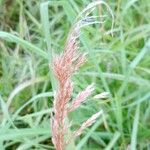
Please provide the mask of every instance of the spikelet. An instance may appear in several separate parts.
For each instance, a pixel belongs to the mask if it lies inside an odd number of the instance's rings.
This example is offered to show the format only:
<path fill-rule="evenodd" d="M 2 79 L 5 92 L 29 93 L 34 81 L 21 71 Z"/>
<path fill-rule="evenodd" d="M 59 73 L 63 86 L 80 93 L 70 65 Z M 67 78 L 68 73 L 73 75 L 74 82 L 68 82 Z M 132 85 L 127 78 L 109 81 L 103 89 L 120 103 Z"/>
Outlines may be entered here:
<path fill-rule="evenodd" d="M 78 108 L 79 106 L 80 108 L 80 106 L 87 98 L 87 97 L 91 95 L 91 94 L 94 90 L 93 84 L 92 84 L 88 86 L 84 91 L 80 92 L 72 102 L 68 110 L 70 112 Z"/>
<path fill-rule="evenodd" d="M 96 120 L 103 112 L 102 110 L 98 112 L 93 115 L 88 119 L 84 122 L 82 124 L 80 128 L 76 131 L 75 130 L 74 136 L 76 137 L 80 135 L 83 131 L 85 129 L 93 124 Z"/>

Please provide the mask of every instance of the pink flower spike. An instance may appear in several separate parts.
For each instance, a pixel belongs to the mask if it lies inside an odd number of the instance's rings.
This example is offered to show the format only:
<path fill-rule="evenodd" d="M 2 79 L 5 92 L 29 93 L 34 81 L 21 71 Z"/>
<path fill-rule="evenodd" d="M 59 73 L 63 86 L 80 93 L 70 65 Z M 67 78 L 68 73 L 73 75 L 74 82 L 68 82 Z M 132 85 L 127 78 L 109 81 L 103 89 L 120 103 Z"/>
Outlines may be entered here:
<path fill-rule="evenodd" d="M 94 89 L 94 84 L 92 84 L 88 86 L 84 91 L 80 92 L 72 102 L 70 107 L 68 108 L 68 112 L 70 112 L 74 110 L 80 106 L 86 99 L 89 95 L 90 96 Z"/>
<path fill-rule="evenodd" d="M 82 135 L 83 130 L 92 125 L 96 120 L 99 116 L 103 114 L 103 110 L 102 110 L 98 112 L 93 115 L 87 120 L 84 122 L 83 123 L 80 128 L 76 131 L 75 130 L 75 135 L 74 133 L 75 137 L 76 137 L 80 135 L 81 133 Z"/>

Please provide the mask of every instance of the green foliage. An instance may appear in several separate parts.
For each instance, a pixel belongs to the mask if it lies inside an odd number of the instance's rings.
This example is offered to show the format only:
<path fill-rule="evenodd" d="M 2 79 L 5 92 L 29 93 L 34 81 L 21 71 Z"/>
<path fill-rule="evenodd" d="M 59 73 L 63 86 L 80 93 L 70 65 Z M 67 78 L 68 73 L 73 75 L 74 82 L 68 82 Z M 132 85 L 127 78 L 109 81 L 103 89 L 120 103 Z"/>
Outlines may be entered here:
<path fill-rule="evenodd" d="M 80 39 L 80 50 L 88 53 L 88 61 L 76 75 L 73 79 L 74 81 L 75 91 L 73 96 L 94 81 L 96 89 L 94 94 L 98 94 L 104 91 L 110 92 L 110 97 L 105 100 L 97 100 L 87 101 L 81 108 L 74 112 L 69 116 L 72 121 L 73 129 L 78 128 L 82 122 L 100 109 L 104 109 L 104 115 L 91 127 L 87 129 L 76 141 L 76 150 L 95 150 L 104 149 L 108 150 L 112 149 L 117 150 L 127 149 L 129 146 L 133 150 L 137 149 L 142 150 L 146 149 L 150 150 L 150 61 L 150 7 L 149 0 L 129 0 L 119 1 L 106 1 L 113 11 L 115 18 L 115 25 L 112 30 L 113 36 L 110 34 L 111 18 L 106 8 L 102 6 L 94 10 L 92 15 L 106 15 L 106 23 L 99 25 L 99 24 L 86 27 L 82 29 Z M 50 2 L 38 0 L 6 0 L 8 1 L 0 0 L 0 99 L 0 150 L 30 150 L 34 149 L 39 150 L 50 149 L 54 149 L 51 139 L 50 128 L 50 117 L 53 101 L 53 92 L 52 88 L 55 88 L 55 80 L 49 67 L 53 55 L 62 51 L 64 46 L 67 35 L 71 26 L 74 22 L 76 17 L 85 6 L 92 1 L 88 0 L 63 0 Z"/>

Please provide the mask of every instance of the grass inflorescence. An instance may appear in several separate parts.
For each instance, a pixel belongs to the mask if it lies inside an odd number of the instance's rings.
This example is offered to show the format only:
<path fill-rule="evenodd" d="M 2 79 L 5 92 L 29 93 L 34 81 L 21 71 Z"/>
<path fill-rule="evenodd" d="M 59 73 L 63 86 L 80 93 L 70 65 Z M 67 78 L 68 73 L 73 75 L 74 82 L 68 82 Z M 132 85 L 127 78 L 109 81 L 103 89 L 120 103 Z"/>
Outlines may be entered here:
<path fill-rule="evenodd" d="M 107 8 L 102 5 L 98 5 L 89 15 L 95 16 L 96 20 L 104 23 L 82 27 L 79 39 L 80 43 L 79 51 L 87 54 L 87 61 L 75 75 L 72 79 L 75 88 L 71 98 L 75 98 L 78 93 L 84 89 L 91 83 L 95 83 L 95 88 L 94 95 L 100 96 L 99 94 L 103 92 L 108 92 L 108 98 L 97 99 L 91 96 L 87 99 L 86 103 L 76 110 L 70 113 L 68 117 L 72 125 L 71 130 L 73 131 L 79 128 L 81 124 L 96 112 L 103 110 L 102 114 L 92 126 L 85 129 L 75 142 L 77 150 L 102 149 L 129 149 L 138 150 L 150 149 L 150 90 L 150 31 L 150 7 L 149 0 L 139 0 L 129 1 L 126 0 L 122 1 L 106 1 L 111 9 L 114 16 L 114 25 L 112 29 L 112 17 Z M 76 18 L 81 12 L 91 1 L 87 0 L 53 1 L 54 2 L 35 0 L 18 0 L 10 1 L 1 0 L 0 3 L 0 94 L 0 150 L 10 150 L 55 149 L 51 140 L 50 123 L 50 115 L 53 110 L 53 93 L 56 82 L 49 68 L 49 64 L 52 60 L 53 53 L 62 53 L 68 33 Z M 84 24 L 94 20 L 90 18 L 85 18 Z"/>

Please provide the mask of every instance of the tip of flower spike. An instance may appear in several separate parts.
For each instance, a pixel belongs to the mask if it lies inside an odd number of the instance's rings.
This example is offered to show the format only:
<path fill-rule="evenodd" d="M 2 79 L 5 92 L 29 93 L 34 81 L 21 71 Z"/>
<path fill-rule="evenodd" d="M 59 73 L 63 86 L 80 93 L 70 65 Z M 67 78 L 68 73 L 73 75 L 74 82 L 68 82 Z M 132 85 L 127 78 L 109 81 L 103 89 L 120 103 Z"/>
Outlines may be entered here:
<path fill-rule="evenodd" d="M 90 118 L 88 119 L 92 121 L 91 122 L 93 121 L 94 123 L 98 117 L 103 114 L 103 110 L 100 110 L 100 111 L 96 113 Z"/>
<path fill-rule="evenodd" d="M 95 84 L 93 83 L 91 84 L 86 88 L 93 90 L 92 91 L 95 89 Z"/>
<path fill-rule="evenodd" d="M 108 92 L 105 92 L 98 94 L 93 97 L 96 99 L 104 99 L 109 97 L 110 93 Z"/>

